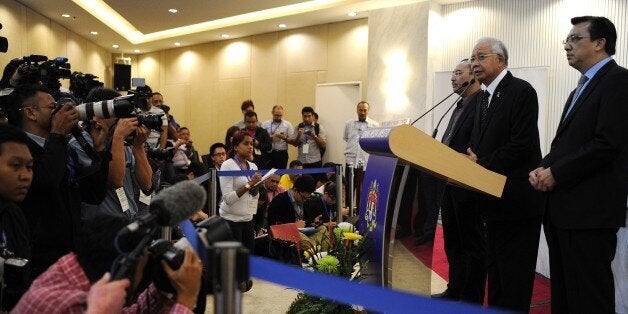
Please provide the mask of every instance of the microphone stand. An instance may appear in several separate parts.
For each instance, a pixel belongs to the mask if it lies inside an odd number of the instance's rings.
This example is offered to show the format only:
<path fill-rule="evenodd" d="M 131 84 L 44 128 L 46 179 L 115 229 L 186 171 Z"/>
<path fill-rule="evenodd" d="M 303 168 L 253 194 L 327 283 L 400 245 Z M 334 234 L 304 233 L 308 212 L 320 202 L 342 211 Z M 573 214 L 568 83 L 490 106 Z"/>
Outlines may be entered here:
<path fill-rule="evenodd" d="M 438 128 L 444 118 L 449 112 L 457 103 L 461 98 L 461 96 L 459 96 L 454 102 L 447 110 L 442 116 L 436 126 L 432 134 L 432 138 L 436 138 L 438 132 Z"/>
<path fill-rule="evenodd" d="M 457 103 L 462 97 L 462 96 L 467 90 L 475 81 L 475 79 L 470 80 L 466 85 L 464 84 L 453 93 L 459 92 L 463 87 L 465 89 L 460 93 L 458 94 L 460 95 L 442 116 L 436 126 L 431 136 L 435 139 L 438 132 L 438 128 L 444 118 L 448 113 Z M 435 108 L 438 104 L 434 106 Z"/>
<path fill-rule="evenodd" d="M 426 115 L 440 105 L 454 94 L 466 88 L 470 85 L 467 81 L 466 83 L 461 86 L 461 87 L 454 91 L 442 100 L 427 111 L 412 122 L 410 125 L 414 125 L 415 123 Z"/>

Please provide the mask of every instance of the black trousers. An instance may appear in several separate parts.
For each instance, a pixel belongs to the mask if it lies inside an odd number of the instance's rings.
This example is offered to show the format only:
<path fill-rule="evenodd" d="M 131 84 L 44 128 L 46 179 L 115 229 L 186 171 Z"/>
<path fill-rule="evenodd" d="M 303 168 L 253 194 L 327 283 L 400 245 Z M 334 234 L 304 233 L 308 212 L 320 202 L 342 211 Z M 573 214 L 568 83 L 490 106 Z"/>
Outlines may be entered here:
<path fill-rule="evenodd" d="M 268 154 L 269 159 L 268 166 L 270 168 L 282 169 L 286 169 L 288 164 L 289 155 L 288 154 L 288 150 L 273 150 Z"/>
<path fill-rule="evenodd" d="M 487 265 L 489 306 L 523 312 L 529 312 L 533 286 L 541 225 L 540 219 L 526 219 L 528 220 L 505 221 L 486 221 L 487 232 L 488 254 Z"/>
<path fill-rule="evenodd" d="M 615 313 L 615 298 L 614 281 L 611 264 L 616 252 L 617 239 L 616 234 L 619 228 L 589 229 L 564 229 L 556 227 L 548 218 L 544 224 L 549 251 L 550 264 L 551 292 L 552 298 L 551 303 L 552 313 Z"/>
<path fill-rule="evenodd" d="M 254 240 L 254 222 L 253 220 L 245 222 L 235 222 L 227 220 L 232 233 L 235 240 L 241 242 L 243 246 L 250 250 L 250 252 L 254 252 L 255 241 Z"/>
<path fill-rule="evenodd" d="M 449 263 L 449 274 L 448 293 L 465 301 L 482 304 L 484 300 L 486 273 L 485 261 L 486 253 L 486 243 L 484 223 L 478 210 L 475 193 L 453 186 L 446 186 L 443 198 L 441 210 L 445 252 Z"/>

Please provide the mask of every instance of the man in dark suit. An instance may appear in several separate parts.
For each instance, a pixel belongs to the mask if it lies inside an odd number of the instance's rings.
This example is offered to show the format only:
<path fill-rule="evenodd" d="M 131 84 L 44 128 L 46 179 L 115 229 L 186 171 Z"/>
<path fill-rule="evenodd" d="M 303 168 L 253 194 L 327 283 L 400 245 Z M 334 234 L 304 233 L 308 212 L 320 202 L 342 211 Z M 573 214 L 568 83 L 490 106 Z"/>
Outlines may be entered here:
<path fill-rule="evenodd" d="M 445 187 L 442 201 L 441 210 L 445 250 L 449 264 L 449 279 L 447 290 L 441 294 L 435 296 L 458 300 L 463 300 L 476 303 L 482 303 L 484 298 L 484 285 L 486 274 L 484 263 L 485 251 L 483 225 L 475 201 L 475 193 L 459 187 L 449 185 Z M 453 90 L 458 92 L 461 98 L 456 105 L 442 139 L 442 142 L 460 153 L 465 153 L 468 147 L 475 117 L 476 106 L 481 99 L 480 84 L 474 79 L 470 63 L 466 59 L 457 65 L 452 74 L 451 80 Z M 462 87 L 464 83 L 470 83 L 467 87 Z"/>
<path fill-rule="evenodd" d="M 545 215 L 544 224 L 549 248 L 552 301 L 552 312 L 557 313 L 615 313 L 614 285 L 611 264 L 615 254 L 618 228 L 624 226 L 625 222 L 628 181 L 627 153 L 628 141 L 628 71 L 615 63 L 610 56 L 615 54 L 616 31 L 613 23 L 604 17 L 583 16 L 571 19 L 572 29 L 564 42 L 568 63 L 582 74 L 577 88 L 570 95 L 565 105 L 558 128 L 549 153 L 529 175 L 531 184 L 538 190 L 545 191 Z"/>
<path fill-rule="evenodd" d="M 507 69 L 508 55 L 506 47 L 500 40 L 493 38 L 482 38 L 477 41 L 470 59 L 475 77 L 486 87 L 476 112 L 470 147 L 467 152 L 470 159 L 484 167 L 507 177 L 502 197 L 498 199 L 487 195 L 478 195 L 478 205 L 486 224 L 488 292 L 489 305 L 519 311 L 528 312 L 531 299 L 541 224 L 541 215 L 539 203 L 539 194 L 528 183 L 528 173 L 537 166 L 541 159 L 537 122 L 538 114 L 538 104 L 536 92 L 528 82 L 514 77 Z"/>

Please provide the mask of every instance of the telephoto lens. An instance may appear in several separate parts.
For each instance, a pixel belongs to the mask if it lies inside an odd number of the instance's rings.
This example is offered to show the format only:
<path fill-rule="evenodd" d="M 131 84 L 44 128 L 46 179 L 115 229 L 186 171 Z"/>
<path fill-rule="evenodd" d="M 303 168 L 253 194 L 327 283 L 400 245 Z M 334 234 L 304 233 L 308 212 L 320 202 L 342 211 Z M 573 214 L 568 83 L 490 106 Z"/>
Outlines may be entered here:
<path fill-rule="evenodd" d="M 149 129 L 157 131 L 161 131 L 162 129 L 162 118 L 163 114 L 144 114 L 140 115 L 137 115 L 138 123 L 145 126 Z"/>
<path fill-rule="evenodd" d="M 148 158 L 155 159 L 163 161 L 171 162 L 174 156 L 174 150 L 173 146 L 168 148 L 149 148 L 147 155 Z"/>

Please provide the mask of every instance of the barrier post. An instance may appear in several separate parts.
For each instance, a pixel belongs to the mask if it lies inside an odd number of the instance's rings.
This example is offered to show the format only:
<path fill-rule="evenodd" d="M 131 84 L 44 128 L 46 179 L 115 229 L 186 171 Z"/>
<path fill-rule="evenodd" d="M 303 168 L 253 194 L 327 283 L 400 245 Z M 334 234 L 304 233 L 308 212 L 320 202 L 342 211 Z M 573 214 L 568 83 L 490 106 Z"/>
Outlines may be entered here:
<path fill-rule="evenodd" d="M 210 171 L 210 181 L 208 194 L 210 195 L 209 212 L 209 217 L 217 215 L 216 201 L 217 193 L 217 179 L 218 181 L 217 173 L 217 169 L 215 168 L 211 168 Z"/>
<path fill-rule="evenodd" d="M 238 288 L 236 274 L 238 265 L 237 260 L 237 253 L 241 246 L 241 242 L 231 241 L 226 241 L 222 242 L 215 242 L 214 247 L 216 260 L 214 262 L 219 264 L 219 270 L 216 279 L 217 286 L 214 290 L 214 313 L 221 314 L 240 314 L 242 309 L 241 304 L 241 293 Z"/>
<path fill-rule="evenodd" d="M 336 210 L 337 214 L 336 221 L 337 223 L 341 223 L 343 220 L 342 214 L 343 202 L 343 192 L 342 194 L 343 189 L 342 180 L 343 168 L 341 164 L 335 164 L 335 171 L 336 195 L 337 199 L 336 204 Z"/>
<path fill-rule="evenodd" d="M 161 234 L 162 232 L 162 239 L 169 241 L 171 241 L 172 237 L 172 227 L 168 226 L 165 226 L 160 229 L 162 229 Z"/>
<path fill-rule="evenodd" d="M 353 164 L 348 164 L 346 170 L 347 168 L 348 173 L 346 174 L 347 176 L 347 186 L 346 190 L 347 192 L 347 196 L 346 196 L 348 201 L 347 204 L 349 208 L 350 211 L 349 216 L 353 216 L 354 214 L 355 195 L 354 184 L 354 179 L 355 173 Z"/>

